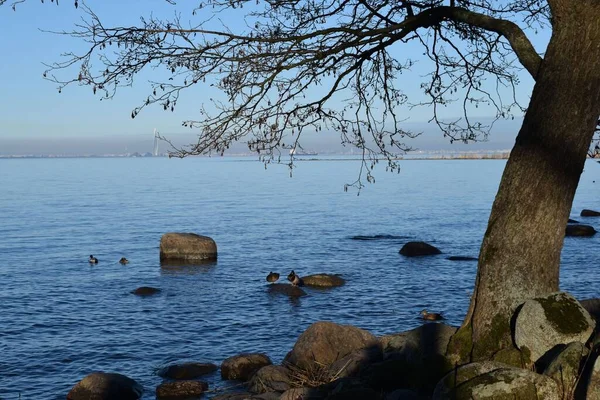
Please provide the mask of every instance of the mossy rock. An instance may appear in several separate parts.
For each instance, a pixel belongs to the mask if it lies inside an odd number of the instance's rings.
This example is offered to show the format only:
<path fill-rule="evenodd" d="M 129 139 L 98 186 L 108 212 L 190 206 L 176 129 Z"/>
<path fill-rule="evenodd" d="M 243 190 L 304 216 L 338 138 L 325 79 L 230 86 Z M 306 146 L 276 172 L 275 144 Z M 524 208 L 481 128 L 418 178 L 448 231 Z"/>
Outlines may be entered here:
<path fill-rule="evenodd" d="M 448 373 L 438 384 L 432 398 L 437 400 L 446 399 L 460 400 L 487 399 L 502 400 L 506 399 L 535 400 L 543 399 L 548 400 L 561 400 L 557 384 L 553 379 L 526 369 L 516 368 L 501 363 L 489 362 L 484 362 L 468 364 Z"/>
<path fill-rule="evenodd" d="M 544 370 L 543 374 L 548 376 L 555 380 L 558 384 L 562 393 L 568 394 L 574 392 L 576 383 L 580 375 L 581 367 L 585 357 L 589 354 L 589 350 L 581 342 L 572 342 L 563 348 L 554 358 Z"/>
<path fill-rule="evenodd" d="M 547 296 L 528 300 L 522 306 L 516 318 L 514 336 L 516 345 L 522 350 L 525 346 L 531 353 L 531 359 L 535 362 L 548 351 L 558 345 L 574 342 L 580 342 L 585 343 L 594 332 L 595 322 L 586 310 L 578 303 L 576 299 L 567 293 L 557 292 Z"/>

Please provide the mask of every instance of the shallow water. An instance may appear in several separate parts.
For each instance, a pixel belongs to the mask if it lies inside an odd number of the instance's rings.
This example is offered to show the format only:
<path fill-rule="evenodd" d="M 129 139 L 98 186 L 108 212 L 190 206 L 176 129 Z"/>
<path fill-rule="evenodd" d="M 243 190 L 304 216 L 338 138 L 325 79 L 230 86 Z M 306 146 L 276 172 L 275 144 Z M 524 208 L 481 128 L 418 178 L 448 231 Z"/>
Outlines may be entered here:
<path fill-rule="evenodd" d="M 154 372 L 166 363 L 188 360 L 217 363 L 239 352 L 262 351 L 279 363 L 301 332 L 310 324 L 321 319 L 356 325 L 377 334 L 394 333 L 419 326 L 418 312 L 424 308 L 445 312 L 451 324 L 459 324 L 465 314 L 474 280 L 476 263 L 446 261 L 448 255 L 476 256 L 505 161 L 499 160 L 473 160 L 403 161 L 400 175 L 376 171 L 377 184 L 367 186 L 360 194 L 343 192 L 343 185 L 356 179 L 360 165 L 355 161 L 299 161 L 292 180 L 284 166 L 264 166 L 253 159 L 214 159 L 118 158 L 112 159 L 42 159 L 0 160 L 0 305 L 0 399 L 63 399 L 70 388 L 86 374 L 98 370 L 123 373 L 137 380 L 145 387 L 145 399 L 153 399 L 155 387 L 163 381 Z M 598 296 L 600 288 L 597 256 L 600 246 L 599 237 L 565 239 L 560 286 L 581 298 Z M 218 263 L 190 268 L 160 268 L 157 251 L 161 234 L 171 231 L 189 231 L 213 237 L 219 248 Z M 329 291 L 308 290 L 309 296 L 294 300 L 267 293 L 265 275 L 274 270 L 285 276 L 292 269 L 302 275 L 322 272 L 343 274 L 348 284 Z M 578 217 L 581 208 L 599 209 L 600 163 L 587 162 L 574 203 L 572 217 L 600 229 L 600 219 Z M 406 260 L 397 251 L 409 240 L 425 240 L 440 248 L 444 255 Z M 139 286 L 161 287 L 161 294 L 141 299 L 128 293 Z M 207 378 L 212 387 L 222 386 L 217 373 Z M 89 253 L 101 259 L 97 267 L 87 264 Z M 123 255 L 131 261 L 124 267 L 117 262 Z M 352 236 L 366 236 L 366 240 L 352 240 Z"/>

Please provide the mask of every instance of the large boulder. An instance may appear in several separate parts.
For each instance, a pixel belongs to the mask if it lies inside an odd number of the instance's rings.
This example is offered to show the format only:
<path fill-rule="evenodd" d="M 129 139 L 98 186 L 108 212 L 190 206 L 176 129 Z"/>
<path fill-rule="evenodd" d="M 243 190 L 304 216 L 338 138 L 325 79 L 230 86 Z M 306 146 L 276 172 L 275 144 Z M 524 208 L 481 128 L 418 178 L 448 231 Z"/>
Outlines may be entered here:
<path fill-rule="evenodd" d="M 158 375 L 162 377 L 177 380 L 185 380 L 194 379 L 204 375 L 209 374 L 217 370 L 218 368 L 215 364 L 209 363 L 188 362 L 179 364 L 170 365 L 162 368 L 158 371 Z"/>
<path fill-rule="evenodd" d="M 580 303 L 586 310 L 596 321 L 600 320 L 600 298 L 591 298 L 589 299 L 585 299 L 580 301 Z"/>
<path fill-rule="evenodd" d="M 160 261 L 165 263 L 174 262 L 192 263 L 199 262 L 213 261 L 217 259 L 217 247 L 215 242 L 212 238 L 191 233 L 166 233 L 161 237 L 160 246 Z"/>
<path fill-rule="evenodd" d="M 85 377 L 73 387 L 67 395 L 67 400 L 137 400 L 141 398 L 143 393 L 143 387 L 134 380 L 126 376 L 116 373 L 93 372 Z"/>
<path fill-rule="evenodd" d="M 357 375 L 366 367 L 374 363 L 382 361 L 383 357 L 382 351 L 380 346 L 369 346 L 371 347 L 356 350 L 331 364 L 328 368 L 328 372 L 329 376 L 337 378 L 349 377 Z"/>
<path fill-rule="evenodd" d="M 249 390 L 255 393 L 284 392 L 291 388 L 290 377 L 290 371 L 285 367 L 273 365 L 268 365 L 258 370 L 252 377 L 249 383 Z"/>
<path fill-rule="evenodd" d="M 322 389 L 316 388 L 300 387 L 302 388 L 293 388 L 288 390 L 281 394 L 279 400 L 299 400 L 297 399 L 306 400 L 321 400 L 326 398 L 326 394 Z"/>
<path fill-rule="evenodd" d="M 516 346 L 534 362 L 555 346 L 572 342 L 578 342 L 585 343 L 594 331 L 595 323 L 587 311 L 578 303 L 576 299 L 567 293 L 557 292 L 544 297 L 527 300 L 519 310 L 516 318 L 514 335 Z"/>
<path fill-rule="evenodd" d="M 459 400 L 486 399 L 493 400 L 508 399 L 531 400 L 562 400 L 557 384 L 553 379 L 526 369 L 517 368 L 500 363 L 488 361 L 464 365 L 449 373 L 437 384 L 432 399 L 439 400 L 446 399 Z"/>
<path fill-rule="evenodd" d="M 267 285 L 267 290 L 269 294 L 280 294 L 288 296 L 293 298 L 305 296 L 308 294 L 301 288 L 290 284 L 280 283 L 275 283 Z"/>
<path fill-rule="evenodd" d="M 415 241 L 406 243 L 400 250 L 399 253 L 404 256 L 408 257 L 423 256 L 441 254 L 440 250 L 434 246 L 422 241 Z"/>
<path fill-rule="evenodd" d="M 398 389 L 411 389 L 425 396 L 430 396 L 439 380 L 454 366 L 446 356 L 446 349 L 452 335 L 456 332 L 457 328 L 442 324 L 425 324 L 417 328 L 399 334 L 382 336 L 380 340 L 384 351 L 384 361 L 370 366 L 360 375 L 373 388 L 389 392 Z"/>
<path fill-rule="evenodd" d="M 273 364 L 267 355 L 260 353 L 243 353 L 238 355 L 230 357 L 224 360 L 221 365 L 221 377 L 225 380 L 234 380 L 247 381 L 260 369 L 265 366 Z"/>
<path fill-rule="evenodd" d="M 302 369 L 308 369 L 314 366 L 315 364 L 326 367 L 356 350 L 374 346 L 375 347 L 380 347 L 378 340 L 375 336 L 368 332 L 357 327 L 346 325 L 340 325 L 330 322 L 321 321 L 313 324 L 304 332 L 300 335 L 293 348 L 285 357 L 284 363 L 292 364 Z"/>
<path fill-rule="evenodd" d="M 305 286 L 324 288 L 337 287 L 345 285 L 345 280 L 338 275 L 328 274 L 319 274 L 309 275 L 302 278 Z"/>
<path fill-rule="evenodd" d="M 580 215 L 586 217 L 596 217 L 600 216 L 600 212 L 593 210 L 585 209 L 581 211 Z"/>
<path fill-rule="evenodd" d="M 174 400 L 181 399 L 183 400 L 198 397 L 208 389 L 208 384 L 204 382 L 190 380 L 186 381 L 168 382 L 159 385 L 156 389 L 156 400 Z"/>
<path fill-rule="evenodd" d="M 593 227 L 588 225 L 578 224 L 570 224 L 566 226 L 565 232 L 565 236 L 587 237 L 595 235 L 597 231 Z"/>
<path fill-rule="evenodd" d="M 580 342 L 572 342 L 566 346 L 558 353 L 544 370 L 543 374 L 552 378 L 558 383 L 561 393 L 569 394 L 574 392 L 576 384 L 580 375 L 582 360 L 589 354 L 589 350 Z"/>

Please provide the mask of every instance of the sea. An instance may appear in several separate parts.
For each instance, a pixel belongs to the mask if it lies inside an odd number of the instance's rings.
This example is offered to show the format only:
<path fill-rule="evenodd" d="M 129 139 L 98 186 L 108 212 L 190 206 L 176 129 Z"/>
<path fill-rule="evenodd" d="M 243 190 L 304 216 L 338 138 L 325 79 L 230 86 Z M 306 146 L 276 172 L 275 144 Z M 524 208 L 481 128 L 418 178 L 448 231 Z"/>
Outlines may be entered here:
<path fill-rule="evenodd" d="M 263 352 L 278 364 L 309 324 L 323 320 L 358 326 L 380 336 L 412 329 L 423 323 L 417 316 L 423 308 L 445 314 L 448 324 L 459 325 L 465 315 L 474 283 L 477 263 L 449 261 L 448 256 L 477 256 L 506 160 L 402 160 L 400 173 L 386 172 L 383 164 L 374 168 L 375 181 L 358 190 L 344 186 L 366 176 L 359 160 L 319 157 L 297 161 L 292 171 L 285 165 L 265 165 L 253 157 L 191 158 L 73 158 L 0 160 L 0 399 L 63 399 L 76 382 L 93 371 L 119 372 L 144 385 L 144 399 L 155 399 L 155 388 L 164 381 L 156 373 L 164 365 L 189 361 L 220 363 L 226 358 L 244 352 Z M 600 235 L 588 238 L 566 238 L 562 253 L 561 288 L 581 299 L 600 296 Z M 162 267 L 159 261 L 159 239 L 166 232 L 191 232 L 212 237 L 218 245 L 218 262 L 200 266 Z M 271 270 L 285 277 L 292 270 L 301 275 L 320 273 L 342 274 L 347 284 L 327 291 L 306 289 L 308 296 L 294 299 L 270 293 L 265 278 Z M 578 217 L 583 208 L 600 209 L 600 165 L 591 159 L 585 165 L 570 217 L 600 229 L 600 219 Z M 442 255 L 409 259 L 398 254 L 404 242 L 426 241 L 441 249 Z M 221 381 L 219 371 L 205 378 L 210 386 L 209 398 L 233 384 Z M 139 297 L 129 293 L 142 285 L 162 289 L 156 296 Z M 96 266 L 88 263 L 90 253 L 100 260 Z M 121 257 L 129 258 L 129 265 L 118 264 Z"/>

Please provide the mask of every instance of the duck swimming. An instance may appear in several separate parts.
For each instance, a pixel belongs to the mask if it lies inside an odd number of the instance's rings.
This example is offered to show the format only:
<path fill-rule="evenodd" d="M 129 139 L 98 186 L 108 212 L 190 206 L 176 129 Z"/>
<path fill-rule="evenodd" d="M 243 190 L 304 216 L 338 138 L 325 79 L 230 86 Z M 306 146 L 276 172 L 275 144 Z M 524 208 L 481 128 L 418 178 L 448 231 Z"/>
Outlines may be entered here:
<path fill-rule="evenodd" d="M 420 312 L 420 314 L 422 319 L 425 320 L 436 321 L 446 319 L 439 313 L 430 313 L 425 309 Z"/>
<path fill-rule="evenodd" d="M 128 258 L 122 257 L 119 261 L 120 264 L 124 265 L 129 263 L 130 262 L 126 259 Z"/>
<path fill-rule="evenodd" d="M 267 282 L 273 283 L 277 281 L 279 279 L 280 275 L 279 273 L 270 272 L 266 278 Z"/>
<path fill-rule="evenodd" d="M 293 286 L 304 286 L 304 283 L 302 279 L 292 270 L 290 274 L 288 275 L 287 279 L 291 282 Z"/>
<path fill-rule="evenodd" d="M 89 263 L 92 264 L 96 264 L 98 263 L 98 259 L 92 255 L 90 255 L 89 259 Z"/>

